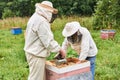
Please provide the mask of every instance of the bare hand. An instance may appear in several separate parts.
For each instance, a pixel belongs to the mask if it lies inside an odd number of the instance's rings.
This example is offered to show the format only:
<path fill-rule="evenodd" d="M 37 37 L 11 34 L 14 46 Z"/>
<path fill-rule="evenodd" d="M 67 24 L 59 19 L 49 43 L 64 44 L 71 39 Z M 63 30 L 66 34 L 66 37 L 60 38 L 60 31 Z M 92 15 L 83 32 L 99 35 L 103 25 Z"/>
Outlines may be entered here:
<path fill-rule="evenodd" d="M 59 51 L 62 56 L 62 58 L 65 58 L 66 57 L 66 53 L 65 50 L 62 49 Z"/>

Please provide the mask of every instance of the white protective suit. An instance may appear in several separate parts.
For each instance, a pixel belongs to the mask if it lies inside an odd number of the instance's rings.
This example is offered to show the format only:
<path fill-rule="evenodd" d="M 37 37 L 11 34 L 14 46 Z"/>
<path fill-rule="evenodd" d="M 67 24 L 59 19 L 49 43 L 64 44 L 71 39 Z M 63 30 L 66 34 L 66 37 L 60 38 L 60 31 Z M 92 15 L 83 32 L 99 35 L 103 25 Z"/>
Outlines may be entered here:
<path fill-rule="evenodd" d="M 75 23 L 77 22 L 72 22 L 76 24 L 72 24 L 79 27 L 78 31 L 79 30 L 81 32 L 82 36 L 81 42 L 73 44 L 67 40 L 67 38 L 66 36 L 62 45 L 62 47 L 67 53 L 67 51 L 68 46 L 72 46 L 70 47 L 75 50 L 78 54 L 79 56 L 79 60 L 84 60 L 88 57 L 92 57 L 96 55 L 98 50 L 97 49 L 96 45 L 93 39 L 92 40 L 92 35 L 91 37 L 89 30 L 88 32 L 87 28 L 82 27 L 78 24 Z"/>
<path fill-rule="evenodd" d="M 47 59 L 44 59 L 50 55 L 50 52 L 59 52 L 60 50 L 60 46 L 54 39 L 53 33 L 52 32 L 50 28 L 50 23 L 49 23 L 51 19 L 52 15 L 52 13 L 45 8 L 41 7 L 38 3 L 34 6 L 36 6 L 36 10 L 34 14 L 31 17 L 28 22 L 26 30 L 25 40 L 25 44 L 24 49 L 26 53 L 27 61 L 29 65 L 29 71 L 30 71 L 29 75 L 28 80 L 45 80 L 45 60 Z"/>

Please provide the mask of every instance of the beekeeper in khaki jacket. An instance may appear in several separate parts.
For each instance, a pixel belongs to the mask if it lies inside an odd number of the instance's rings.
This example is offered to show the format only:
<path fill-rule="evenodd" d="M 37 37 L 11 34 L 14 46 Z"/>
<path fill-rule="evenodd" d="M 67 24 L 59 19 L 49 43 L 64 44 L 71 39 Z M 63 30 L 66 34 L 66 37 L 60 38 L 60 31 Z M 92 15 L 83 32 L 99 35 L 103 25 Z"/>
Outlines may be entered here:
<path fill-rule="evenodd" d="M 93 75 L 92 80 L 94 80 L 94 76 L 95 72 L 94 73 L 95 67 L 95 60 L 97 52 L 97 48 L 95 43 L 91 36 L 89 31 L 84 27 L 81 27 L 79 23 L 80 22 L 74 21 L 72 22 L 68 22 L 65 26 L 62 33 L 65 38 L 63 44 L 62 43 L 62 48 L 67 52 L 68 45 L 69 46 L 71 46 L 73 50 L 74 49 L 76 51 L 79 56 L 79 59 L 80 61 L 85 60 L 89 60 L 91 64 L 91 71 Z"/>
<path fill-rule="evenodd" d="M 28 22 L 26 30 L 25 39 L 25 44 L 24 49 L 26 53 L 27 63 L 28 61 L 29 67 L 29 73 L 28 80 L 45 80 L 45 66 L 46 56 L 47 58 L 50 54 L 50 52 L 54 52 L 62 54 L 63 57 L 65 57 L 64 51 L 62 50 L 60 46 L 54 39 L 53 33 L 52 32 L 50 28 L 50 23 L 52 23 L 54 21 L 55 17 L 58 12 L 58 10 L 54 8 L 53 9 L 53 4 L 51 2 L 47 1 L 44 1 L 40 3 L 36 3 L 35 5 L 36 9 L 34 14 L 31 17 Z"/>

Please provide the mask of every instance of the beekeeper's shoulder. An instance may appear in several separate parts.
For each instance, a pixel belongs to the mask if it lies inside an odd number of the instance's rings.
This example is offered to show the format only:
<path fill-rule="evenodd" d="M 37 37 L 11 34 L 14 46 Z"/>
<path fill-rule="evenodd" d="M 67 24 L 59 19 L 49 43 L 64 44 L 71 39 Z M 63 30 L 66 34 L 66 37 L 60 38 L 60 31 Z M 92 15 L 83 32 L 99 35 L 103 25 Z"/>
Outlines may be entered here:
<path fill-rule="evenodd" d="M 89 33 L 89 30 L 85 27 L 80 27 L 81 33 Z"/>

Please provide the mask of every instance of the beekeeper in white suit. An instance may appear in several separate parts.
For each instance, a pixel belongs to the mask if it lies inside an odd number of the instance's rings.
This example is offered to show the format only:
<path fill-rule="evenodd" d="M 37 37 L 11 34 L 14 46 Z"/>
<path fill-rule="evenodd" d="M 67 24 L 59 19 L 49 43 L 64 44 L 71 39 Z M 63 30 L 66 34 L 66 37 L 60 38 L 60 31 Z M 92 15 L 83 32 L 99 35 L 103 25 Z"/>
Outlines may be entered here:
<path fill-rule="evenodd" d="M 68 22 L 65 26 L 62 33 L 65 38 L 63 44 L 62 43 L 62 47 L 67 53 L 67 50 L 68 46 L 72 46 L 70 47 L 75 50 L 77 53 L 79 57 L 79 59 L 80 61 L 85 60 L 89 60 L 91 64 L 91 68 L 92 76 L 93 74 L 92 80 L 94 80 L 95 68 L 95 60 L 97 52 L 98 51 L 95 43 L 90 33 L 87 29 L 88 28 L 82 27 L 81 26 L 79 23 L 80 22 L 74 21 L 72 22 Z"/>
<path fill-rule="evenodd" d="M 53 8 L 53 4 L 49 1 L 44 1 L 40 3 L 36 3 L 35 5 L 36 9 L 34 14 L 31 17 L 28 22 L 26 30 L 25 39 L 25 44 L 24 49 L 26 53 L 27 63 L 28 61 L 29 67 L 29 73 L 28 80 L 45 80 L 45 66 L 46 56 L 47 58 L 50 54 L 50 52 L 54 52 L 58 53 L 58 52 L 63 56 L 61 57 L 65 57 L 65 53 L 61 48 L 59 44 L 54 40 L 54 37 L 50 27 L 50 22 L 51 24 L 54 20 L 58 11 L 57 9 Z"/>

